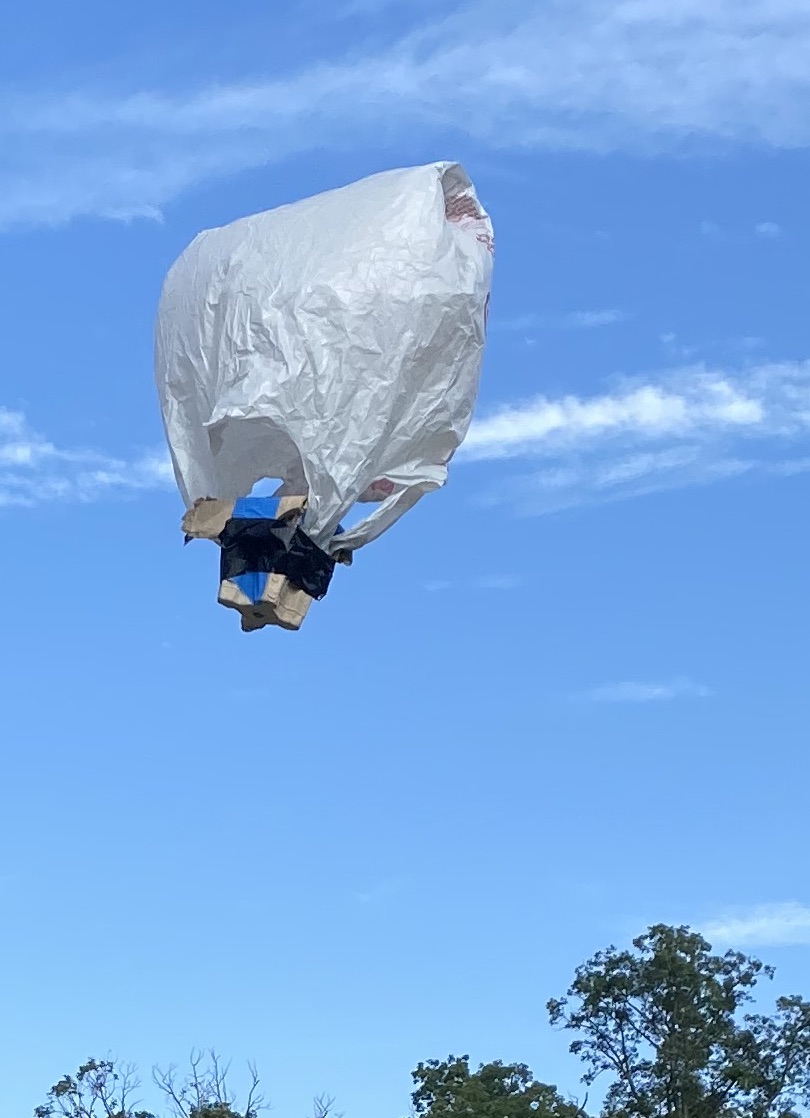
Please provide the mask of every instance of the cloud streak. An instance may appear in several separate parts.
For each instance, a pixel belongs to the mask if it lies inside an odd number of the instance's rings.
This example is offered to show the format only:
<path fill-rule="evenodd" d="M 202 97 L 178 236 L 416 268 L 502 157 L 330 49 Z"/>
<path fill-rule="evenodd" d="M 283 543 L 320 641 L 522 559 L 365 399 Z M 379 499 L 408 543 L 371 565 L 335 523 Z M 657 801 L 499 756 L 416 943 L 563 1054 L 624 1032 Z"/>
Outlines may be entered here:
<path fill-rule="evenodd" d="M 462 449 L 459 461 L 522 461 L 524 471 L 512 477 L 506 490 L 509 500 L 524 513 L 552 512 L 586 503 L 618 499 L 757 473 L 784 477 L 807 471 L 810 458 L 810 362 L 767 363 L 738 370 L 722 370 L 699 364 L 668 371 L 647 378 L 618 380 L 612 390 L 590 396 L 541 396 L 485 414 L 475 422 Z M 483 501 L 490 504 L 504 500 L 504 486 Z"/>
<path fill-rule="evenodd" d="M 720 945 L 743 948 L 750 947 L 810 946 L 810 906 L 794 902 L 773 904 L 760 905 L 748 910 L 739 911 L 719 917 L 705 926 L 704 933 L 709 940 Z"/>
<path fill-rule="evenodd" d="M 782 232 L 781 228 L 777 223 L 771 222 L 761 222 L 755 226 L 755 232 L 757 236 L 768 239 L 779 238 Z"/>
<path fill-rule="evenodd" d="M 627 321 L 630 316 L 626 312 L 616 309 L 606 309 L 571 312 L 558 318 L 546 317 L 531 313 L 494 321 L 490 328 L 497 331 L 522 332 L 535 329 L 590 330 L 599 329 Z"/>
<path fill-rule="evenodd" d="M 628 317 L 626 313 L 613 309 L 609 310 L 577 312 L 567 315 L 563 322 L 564 328 L 579 330 L 590 330 L 618 324 L 625 321 Z"/>
<path fill-rule="evenodd" d="M 21 412 L 0 407 L 0 509 L 33 507 L 51 501 L 90 502 L 115 494 L 135 493 L 169 487 L 173 482 L 173 474 L 166 456 L 158 451 L 145 453 L 129 460 L 111 456 L 88 449 L 58 447 L 35 431 Z"/>
<path fill-rule="evenodd" d="M 354 892 L 355 900 L 364 906 L 377 906 L 396 899 L 408 885 L 407 879 L 403 877 L 391 877 L 380 881 L 366 890 Z"/>
<path fill-rule="evenodd" d="M 612 683 L 595 688 L 581 695 L 572 696 L 575 700 L 600 703 L 645 703 L 669 701 L 686 698 L 705 698 L 711 696 L 711 691 L 704 686 L 697 684 L 686 678 L 680 678 L 669 682 L 622 682 Z"/>
<path fill-rule="evenodd" d="M 503 4 L 470 3 L 445 13 L 374 52 L 313 60 L 296 71 L 260 75 L 249 82 L 220 84 L 200 73 L 197 86 L 178 93 L 136 87 L 114 97 L 88 87 L 47 95 L 17 93 L 0 95 L 0 225 L 59 222 L 86 215 L 123 218 L 156 217 L 168 203 L 194 184 L 323 148 L 388 147 L 394 159 L 398 140 L 416 126 L 423 136 L 466 138 L 495 151 L 552 149 L 600 152 L 681 150 L 696 144 L 799 148 L 810 142 L 810 118 L 804 109 L 810 90 L 810 12 L 804 0 L 572 0 L 537 5 L 526 0 L 504 0 Z M 355 13 L 376 5 L 354 4 Z"/>
<path fill-rule="evenodd" d="M 445 579 L 438 579 L 429 581 L 424 584 L 424 589 L 431 593 L 442 593 L 458 589 L 488 592 L 505 592 L 519 589 L 521 585 L 521 580 L 518 576 L 493 574 L 479 577 L 469 582 L 455 582 Z"/>
<path fill-rule="evenodd" d="M 486 506 L 510 507 L 520 515 L 536 515 L 751 475 L 787 478 L 810 471 L 810 361 L 754 364 L 734 371 L 701 365 L 672 369 L 646 378 L 618 379 L 594 395 L 539 396 L 477 418 L 456 460 L 457 465 L 500 462 L 509 468 L 505 476 L 477 499 Z M 174 484 L 167 456 L 162 450 L 127 459 L 90 449 L 58 446 L 34 429 L 21 412 L 0 408 L 0 507 L 31 506 L 52 499 L 91 501 L 112 493 L 150 491 Z M 498 571 L 475 582 L 479 590 L 512 589 L 515 581 Z M 445 583 L 430 583 L 431 589 L 447 588 Z"/>

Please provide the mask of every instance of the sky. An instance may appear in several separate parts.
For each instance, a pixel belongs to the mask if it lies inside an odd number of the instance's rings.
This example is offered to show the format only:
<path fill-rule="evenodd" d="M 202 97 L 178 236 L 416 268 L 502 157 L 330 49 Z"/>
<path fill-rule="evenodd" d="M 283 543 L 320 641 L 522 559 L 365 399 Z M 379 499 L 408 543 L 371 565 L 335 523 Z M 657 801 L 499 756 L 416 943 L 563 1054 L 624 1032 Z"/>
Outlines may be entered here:
<path fill-rule="evenodd" d="M 148 1070 L 210 1045 L 234 1060 L 235 1086 L 253 1058 L 280 1118 L 304 1118 L 314 1093 L 332 1093 L 348 1118 L 403 1118 L 414 1066 L 449 1053 L 528 1062 L 539 1077 L 580 1098 L 579 1070 L 544 1012 L 586 957 L 659 921 L 686 923 L 778 966 L 772 993 L 810 992 L 810 895 L 802 847 L 806 830 L 810 392 L 807 178 L 810 167 L 810 8 L 801 0 L 300 0 L 288 5 L 143 0 L 139 5 L 34 0 L 18 6 L 0 41 L 0 522 L 2 526 L 4 775 L 0 786 L 4 1112 L 29 1114 L 59 1076 L 108 1051 L 142 1067 L 144 1101 L 155 1106 Z M 241 634 L 233 614 L 216 606 L 217 552 L 206 544 L 182 548 L 179 498 L 169 476 L 152 372 L 153 320 L 165 271 L 198 231 L 393 167 L 461 159 L 494 221 L 498 254 L 479 410 L 448 482 L 342 570 L 300 633 Z"/>

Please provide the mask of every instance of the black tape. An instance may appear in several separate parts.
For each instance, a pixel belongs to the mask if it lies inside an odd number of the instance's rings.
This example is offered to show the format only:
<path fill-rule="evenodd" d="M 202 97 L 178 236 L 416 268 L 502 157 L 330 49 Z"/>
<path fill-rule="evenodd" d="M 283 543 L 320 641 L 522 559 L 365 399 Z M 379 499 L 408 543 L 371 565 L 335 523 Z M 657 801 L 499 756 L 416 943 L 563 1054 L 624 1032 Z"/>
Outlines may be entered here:
<path fill-rule="evenodd" d="M 286 576 L 290 583 L 318 601 L 327 594 L 335 567 L 335 560 L 317 546 L 311 538 L 298 527 L 295 520 L 247 519 L 234 518 L 228 521 L 219 540 L 221 547 L 220 578 L 225 581 L 247 573 L 277 573 Z"/>

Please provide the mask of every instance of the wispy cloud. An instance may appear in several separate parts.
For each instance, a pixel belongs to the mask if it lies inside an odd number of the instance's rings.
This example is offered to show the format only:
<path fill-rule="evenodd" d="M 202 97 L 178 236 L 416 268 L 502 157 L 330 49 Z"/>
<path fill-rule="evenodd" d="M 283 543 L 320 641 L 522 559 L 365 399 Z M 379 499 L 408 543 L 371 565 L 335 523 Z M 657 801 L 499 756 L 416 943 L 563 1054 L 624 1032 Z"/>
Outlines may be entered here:
<path fill-rule="evenodd" d="M 370 146 L 397 151 L 397 141 L 416 126 L 424 136 L 470 138 L 492 150 L 570 149 L 596 151 L 682 149 L 694 144 L 802 147 L 810 141 L 810 116 L 803 110 L 810 92 L 810 10 L 804 0 L 592 0 L 539 4 L 526 0 L 507 0 L 497 5 L 472 0 L 448 14 L 445 6 L 430 22 L 373 53 L 311 59 L 299 69 L 254 77 L 248 82 L 225 84 L 202 72 L 195 87 L 179 93 L 132 85 L 129 92 L 113 97 L 91 87 L 61 90 L 57 95 L 19 92 L 0 96 L 0 224 L 62 221 L 77 216 L 156 217 L 166 204 L 193 184 L 326 147 Z"/>
<path fill-rule="evenodd" d="M 465 453 L 482 459 L 547 452 L 552 446 L 556 452 L 564 446 L 631 434 L 654 438 L 731 428 L 757 427 L 765 422 L 767 414 L 762 392 L 752 393 L 746 384 L 734 381 L 727 375 L 698 367 L 666 376 L 657 383 L 628 383 L 614 392 L 587 398 L 567 396 L 556 399 L 540 396 L 521 405 L 507 407 L 474 425 L 465 444 Z M 809 368 L 802 371 L 807 378 L 810 373 Z M 810 406 L 810 394 L 805 405 Z"/>
<path fill-rule="evenodd" d="M 768 239 L 776 238 L 780 236 L 782 232 L 781 227 L 776 223 L 768 221 L 759 223 L 755 227 L 755 233 L 760 237 Z"/>
<path fill-rule="evenodd" d="M 719 945 L 744 948 L 755 947 L 810 946 L 810 906 L 796 902 L 760 905 L 749 909 L 726 914 L 709 922 L 702 931 L 710 941 Z"/>
<path fill-rule="evenodd" d="M 392 9 L 401 6 L 401 0 L 344 0 L 336 4 L 333 13 L 333 18 L 339 20 L 350 18 L 375 17 L 389 15 Z M 418 10 L 426 8 L 448 13 L 452 10 L 463 6 L 462 0 L 409 0 L 409 8 Z M 318 18 L 324 18 L 322 5 L 317 4 Z"/>
<path fill-rule="evenodd" d="M 693 343 L 688 344 L 674 332 L 659 334 L 659 340 L 668 361 L 679 366 L 689 365 L 699 355 L 708 365 L 721 366 L 730 362 L 738 362 L 742 359 L 751 360 L 751 354 L 766 347 L 766 339 L 760 336 L 748 335 L 735 335 L 702 340 L 699 346 Z"/>
<path fill-rule="evenodd" d="M 509 479 L 508 498 L 523 513 L 550 512 L 597 500 L 612 500 L 733 477 L 748 473 L 794 474 L 806 471 L 810 449 L 810 362 L 764 364 L 733 371 L 697 365 L 664 372 L 654 377 L 618 380 L 612 390 L 593 396 L 538 397 L 499 410 L 474 422 L 459 461 L 533 459 L 534 468 Z M 503 501 L 502 490 L 483 501 Z"/>
<path fill-rule="evenodd" d="M 476 589 L 484 591 L 511 591 L 517 589 L 521 586 L 521 579 L 516 576 L 508 576 L 491 575 L 487 576 L 482 576 L 473 581 L 473 585 Z"/>
<path fill-rule="evenodd" d="M 174 481 L 171 467 L 165 455 L 158 451 L 148 452 L 129 460 L 111 456 L 91 449 L 59 447 L 36 431 L 21 412 L 0 407 L 0 508 L 27 507 L 54 500 L 89 502 L 114 493 L 134 492 L 166 487 Z"/>
<path fill-rule="evenodd" d="M 669 701 L 684 698 L 705 698 L 711 696 L 711 691 L 707 687 L 697 684 L 686 678 L 679 678 L 668 682 L 620 682 L 604 685 L 571 697 L 580 701 L 616 703 L 643 703 Z"/>
<path fill-rule="evenodd" d="M 542 325 L 545 320 L 538 315 L 533 313 L 519 315 L 509 318 L 494 318 L 490 324 L 490 330 L 495 331 L 505 331 L 519 333 L 524 333 L 531 330 L 536 329 Z"/>
<path fill-rule="evenodd" d="M 495 575 L 481 576 L 470 581 L 454 582 L 450 580 L 433 580 L 425 583 L 424 589 L 431 593 L 442 593 L 454 590 L 469 591 L 469 590 L 502 592 L 515 590 L 521 586 L 522 581 L 519 577 L 511 575 Z"/>
<path fill-rule="evenodd" d="M 752 229 L 748 227 L 722 227 L 713 221 L 705 220 L 699 226 L 700 233 L 706 238 L 715 239 L 722 239 L 723 243 L 738 242 L 750 238 L 752 233 L 756 237 L 762 239 L 775 239 L 781 237 L 783 231 L 780 225 L 771 221 L 765 221 L 755 224 Z"/>
<path fill-rule="evenodd" d="M 393 877 L 382 880 L 365 890 L 354 892 L 355 899 L 364 906 L 375 906 L 394 899 L 401 894 L 408 884 L 407 878 L 401 877 Z"/>
<path fill-rule="evenodd" d="M 699 364 L 640 379 L 618 379 L 604 392 L 588 396 L 542 396 L 502 408 L 474 422 L 457 462 L 498 461 L 523 464 L 496 488 L 478 498 L 485 504 L 511 505 L 519 514 L 536 514 L 754 474 L 789 477 L 810 471 L 810 362 L 783 362 L 723 371 Z M 59 446 L 35 430 L 21 412 L 0 408 L 0 506 L 25 506 L 56 498 L 89 501 L 111 492 L 144 491 L 172 485 L 172 471 L 163 450 L 126 458 L 91 448 Z M 468 581 L 468 590 L 513 589 L 517 582 L 507 573 L 496 571 Z M 456 584 L 437 579 L 425 587 L 434 591 L 449 589 Z"/>
<path fill-rule="evenodd" d="M 604 310 L 576 312 L 565 317 L 563 324 L 566 328 L 587 330 L 596 329 L 620 323 L 626 321 L 629 316 L 624 312 L 614 309 Z"/>
<path fill-rule="evenodd" d="M 494 319 L 491 325 L 492 330 L 523 333 L 533 330 L 592 330 L 606 327 L 627 321 L 630 316 L 626 312 L 616 309 L 573 311 L 560 317 L 542 316 L 534 312 L 503 319 Z"/>

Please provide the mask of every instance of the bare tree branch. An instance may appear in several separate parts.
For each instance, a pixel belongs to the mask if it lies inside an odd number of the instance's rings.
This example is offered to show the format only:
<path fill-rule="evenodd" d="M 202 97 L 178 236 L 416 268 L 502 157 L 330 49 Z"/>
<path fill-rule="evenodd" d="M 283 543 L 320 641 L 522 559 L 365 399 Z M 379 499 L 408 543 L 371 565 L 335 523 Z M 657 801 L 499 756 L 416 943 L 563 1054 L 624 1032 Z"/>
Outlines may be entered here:
<path fill-rule="evenodd" d="M 249 1062 L 248 1066 L 251 1076 L 251 1084 L 248 1093 L 245 1110 L 245 1114 L 244 1118 L 255 1118 L 259 1111 L 265 1108 L 265 1101 L 259 1090 L 260 1080 L 257 1068 L 254 1062 Z"/>
<path fill-rule="evenodd" d="M 313 1118 L 343 1118 L 344 1115 L 334 1112 L 335 1099 L 322 1094 L 314 1099 L 313 1108 Z"/>
<path fill-rule="evenodd" d="M 266 1106 L 264 1099 L 259 1090 L 260 1080 L 256 1065 L 249 1062 L 250 1082 L 244 1112 L 240 1106 L 237 1113 L 237 1100 L 228 1083 L 231 1063 L 224 1063 L 214 1049 L 205 1053 L 195 1048 L 189 1058 L 189 1069 L 181 1082 L 175 1065 L 165 1073 L 156 1068 L 153 1072 L 153 1080 L 171 1106 L 171 1118 L 203 1118 L 207 1114 L 216 1114 L 218 1118 L 256 1118 Z"/>
<path fill-rule="evenodd" d="M 153 1081 L 169 1102 L 177 1118 L 188 1118 L 189 1111 L 183 1097 L 184 1089 L 178 1089 L 176 1082 L 177 1069 L 175 1065 L 170 1065 L 166 1072 L 162 1072 L 157 1068 L 153 1069 Z"/>

